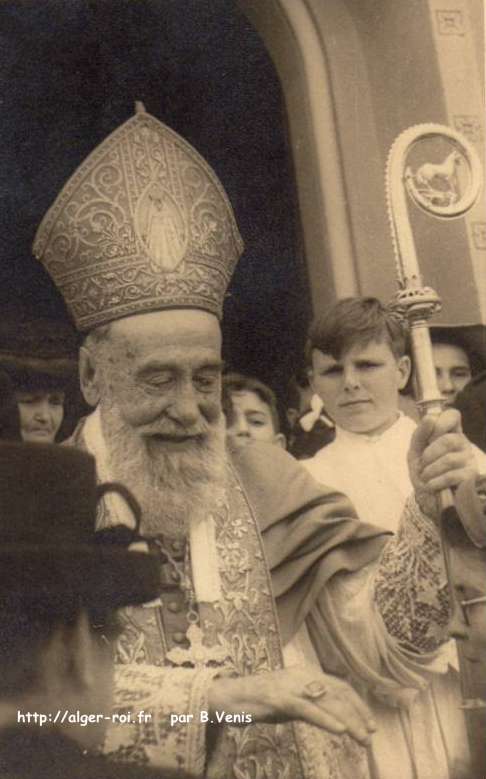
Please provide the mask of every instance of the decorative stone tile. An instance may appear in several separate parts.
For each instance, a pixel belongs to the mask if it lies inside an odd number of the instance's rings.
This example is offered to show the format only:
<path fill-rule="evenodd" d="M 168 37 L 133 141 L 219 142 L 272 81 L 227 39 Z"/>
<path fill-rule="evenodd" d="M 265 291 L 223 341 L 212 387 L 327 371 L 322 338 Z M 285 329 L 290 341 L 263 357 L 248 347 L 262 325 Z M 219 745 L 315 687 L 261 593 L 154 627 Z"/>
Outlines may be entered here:
<path fill-rule="evenodd" d="M 453 10 L 444 9 L 444 10 L 436 10 L 436 19 L 439 35 L 456 35 L 463 36 L 466 34 L 463 13 L 461 9 Z"/>
<path fill-rule="evenodd" d="M 458 114 L 453 116 L 453 121 L 455 129 L 460 132 L 472 142 L 475 143 L 481 142 L 482 138 L 482 131 L 481 122 L 479 116 L 473 114 L 469 115 L 465 114 Z"/>
<path fill-rule="evenodd" d="M 472 236 L 474 247 L 479 250 L 486 250 L 486 222 L 473 222 L 471 226 Z"/>

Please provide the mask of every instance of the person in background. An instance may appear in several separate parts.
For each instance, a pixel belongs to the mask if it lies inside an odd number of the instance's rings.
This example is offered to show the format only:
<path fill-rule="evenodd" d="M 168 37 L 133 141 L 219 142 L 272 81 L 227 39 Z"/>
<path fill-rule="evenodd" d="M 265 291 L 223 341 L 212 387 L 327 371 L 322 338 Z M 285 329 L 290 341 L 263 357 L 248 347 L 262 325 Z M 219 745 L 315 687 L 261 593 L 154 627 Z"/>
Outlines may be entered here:
<path fill-rule="evenodd" d="M 486 452 L 486 371 L 483 371 L 474 377 L 469 383 L 457 396 L 454 405 L 461 413 L 463 428 L 465 434 L 469 439 L 473 443 L 483 451 Z"/>
<path fill-rule="evenodd" d="M 312 456 L 323 447 L 334 439 L 334 423 L 325 412 L 322 401 L 319 396 L 314 390 L 309 380 L 308 369 L 295 374 L 291 379 L 288 386 L 288 401 L 287 416 L 291 430 L 289 438 L 289 452 L 297 459 L 304 459 Z"/>
<path fill-rule="evenodd" d="M 458 394 L 470 381 L 472 374 L 470 360 L 465 350 L 459 345 L 433 339 L 432 344 L 433 355 L 439 389 L 448 406 L 452 406 Z"/>
<path fill-rule="evenodd" d="M 463 703 L 467 704 L 468 730 L 471 741 L 476 744 L 470 775 L 471 779 L 486 776 L 486 741 L 484 737 L 486 728 L 486 477 L 480 476 L 475 478 L 475 488 L 469 495 L 469 506 L 463 518 L 462 529 L 455 524 L 446 530 L 449 548 L 449 562 L 452 586 L 455 594 L 456 605 L 449 626 L 449 634 L 457 640 L 461 655 L 462 669 L 467 679 L 467 700 Z M 468 486 L 464 484 L 459 487 L 460 493 Z"/>
<path fill-rule="evenodd" d="M 11 379 L 6 372 L 0 369 L 0 440 L 20 440 L 20 422 L 18 406 L 15 397 L 14 388 Z"/>
<path fill-rule="evenodd" d="M 116 608 L 148 602 L 158 593 L 160 566 L 135 530 L 114 528 L 96 533 L 94 527 L 98 490 L 96 485 L 94 460 L 89 454 L 58 446 L 4 442 L 0 443 L 0 594 L 2 605 L 0 616 L 0 772 L 2 779 L 138 779 L 161 779 L 168 774 L 134 766 L 112 764 L 96 753 L 110 719 L 114 680 L 113 641 L 118 633 Z M 120 492 L 135 513 L 134 520 L 139 524 L 138 506 L 125 489 Z M 133 675 L 143 677 L 143 669 L 133 668 Z M 146 716 L 133 708 L 130 716 Z"/>
<path fill-rule="evenodd" d="M 434 361 L 439 389 L 445 401 L 447 406 L 453 406 L 459 392 L 461 392 L 475 375 L 486 368 L 486 347 L 484 329 L 479 326 L 450 327 L 442 326 L 434 326 L 430 329 Z"/>
<path fill-rule="evenodd" d="M 407 454 L 416 423 L 400 410 L 400 392 L 408 383 L 412 363 L 407 353 L 407 331 L 399 319 L 376 299 L 355 297 L 340 300 L 312 323 L 309 333 L 308 352 L 311 365 L 311 382 L 336 423 L 336 439 L 310 459 L 303 461 L 303 465 L 320 483 L 331 484 L 345 493 L 357 507 L 360 517 L 395 532 L 411 485 L 407 460 Z M 476 447 L 474 453 L 477 465 L 482 472 L 486 472 L 486 456 Z"/>
<path fill-rule="evenodd" d="M 273 391 L 266 385 L 257 379 L 237 373 L 229 373 L 223 376 L 222 385 L 222 400 L 227 426 L 227 436 L 234 446 L 244 446 L 254 441 L 259 441 L 276 444 L 282 448 L 286 448 L 286 439 L 281 431 L 276 397 Z"/>
<path fill-rule="evenodd" d="M 409 357 L 405 353 L 407 337 L 400 324 L 375 298 L 346 298 L 338 302 L 312 323 L 309 333 L 308 349 L 311 366 L 311 382 L 336 423 L 336 436 L 334 441 L 323 448 L 312 458 L 301 462 L 320 483 L 331 484 L 346 493 L 357 506 L 360 517 L 395 532 L 410 486 L 406 456 L 415 423 L 399 412 L 399 392 L 408 382 L 411 366 Z"/>
<path fill-rule="evenodd" d="M 18 389 L 15 394 L 20 416 L 21 436 L 24 442 L 54 443 L 61 427 L 64 417 L 65 393 L 61 383 L 42 380 L 37 377 Z"/>
<path fill-rule="evenodd" d="M 302 368 L 292 375 L 288 383 L 287 390 L 287 404 L 286 415 L 289 426 L 292 430 L 299 418 L 310 410 L 313 391 L 310 385 L 307 370 Z"/>
<path fill-rule="evenodd" d="M 52 443 L 60 441 L 71 432 L 76 421 L 72 419 L 75 403 L 77 376 L 76 347 L 76 334 L 64 323 L 42 319 L 18 323 L 14 322 L 4 323 L 0 330 L 0 366 L 12 382 L 20 419 L 20 433 L 22 441 L 34 443 Z"/>

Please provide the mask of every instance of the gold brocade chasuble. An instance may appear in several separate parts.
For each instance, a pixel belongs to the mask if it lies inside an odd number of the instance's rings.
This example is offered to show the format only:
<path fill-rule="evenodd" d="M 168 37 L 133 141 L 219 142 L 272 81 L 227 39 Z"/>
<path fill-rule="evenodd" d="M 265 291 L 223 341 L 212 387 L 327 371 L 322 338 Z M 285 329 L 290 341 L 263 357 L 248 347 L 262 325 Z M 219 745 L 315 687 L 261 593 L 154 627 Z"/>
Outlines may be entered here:
<path fill-rule="evenodd" d="M 115 694 L 115 712 L 122 720 L 109 725 L 105 751 L 117 758 L 166 767 L 178 767 L 195 776 L 206 776 L 210 779 L 369 779 L 366 752 L 348 737 L 337 737 L 302 723 L 233 725 L 225 724 L 214 731 L 216 736 L 206 752 L 206 722 L 200 722 L 207 705 L 203 688 L 216 673 L 244 675 L 268 672 L 284 667 L 275 603 L 261 537 L 253 511 L 235 472 L 229 465 L 226 490 L 213 509 L 222 598 L 214 604 L 201 603 L 196 606 L 199 617 L 197 624 L 188 621 L 189 606 L 176 569 L 184 566 L 185 542 L 162 539 L 162 545 L 176 564 L 164 562 L 162 566 L 160 598 L 142 607 L 129 607 L 121 612 L 123 631 L 117 646 L 118 673 Z M 171 724 L 171 715 L 184 715 L 193 714 L 193 719 Z M 101 525 L 111 524 L 106 506 L 102 507 Z M 85 445 L 78 431 L 72 442 L 79 446 Z M 137 718 L 136 711 L 144 710 L 145 717 Z"/>
<path fill-rule="evenodd" d="M 281 668 L 283 664 L 275 607 L 271 594 L 268 570 L 264 560 L 261 539 L 241 488 L 232 474 L 226 500 L 220 500 L 213 514 L 216 525 L 216 534 L 223 599 L 215 604 L 199 604 L 199 625 L 188 624 L 186 596 L 178 581 L 174 566 L 169 563 L 163 564 L 160 600 L 145 606 L 126 609 L 123 614 L 124 631 L 119 642 L 118 661 L 128 663 L 147 663 L 159 666 L 208 666 L 241 676 Z M 220 731 L 207 767 L 208 775 L 225 779 L 250 779 L 261 776 L 270 779 L 298 779 L 305 776 L 296 742 L 292 724 L 270 725 L 253 724 L 245 727 L 225 725 Z M 182 543 L 163 540 L 173 559 L 183 564 Z M 174 701 L 173 714 L 184 714 L 178 702 Z M 190 645 L 186 635 L 192 638 Z"/>

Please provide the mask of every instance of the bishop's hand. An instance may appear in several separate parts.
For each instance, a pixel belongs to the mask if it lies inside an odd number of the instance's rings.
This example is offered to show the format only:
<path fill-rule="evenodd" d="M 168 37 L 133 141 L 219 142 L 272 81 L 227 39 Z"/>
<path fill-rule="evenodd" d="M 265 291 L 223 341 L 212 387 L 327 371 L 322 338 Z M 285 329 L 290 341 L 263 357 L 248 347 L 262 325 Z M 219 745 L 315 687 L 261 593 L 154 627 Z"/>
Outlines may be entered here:
<path fill-rule="evenodd" d="M 347 733 L 363 745 L 369 744 L 371 733 L 377 729 L 368 708 L 355 691 L 347 682 L 337 677 L 304 667 L 294 667 L 267 673 L 235 678 L 221 677 L 214 680 L 209 691 L 209 702 L 210 716 L 222 711 L 231 714 L 245 712 L 251 714 L 253 722 L 283 722 L 293 720 L 301 720 L 336 734 Z"/>
<path fill-rule="evenodd" d="M 477 473 L 472 447 L 462 432 L 460 413 L 453 409 L 447 409 L 436 417 L 426 416 L 420 423 L 414 433 L 409 450 L 408 459 L 411 480 L 414 487 L 416 500 L 422 512 L 433 518 L 437 513 L 437 493 L 446 488 L 455 488 L 465 480 Z"/>

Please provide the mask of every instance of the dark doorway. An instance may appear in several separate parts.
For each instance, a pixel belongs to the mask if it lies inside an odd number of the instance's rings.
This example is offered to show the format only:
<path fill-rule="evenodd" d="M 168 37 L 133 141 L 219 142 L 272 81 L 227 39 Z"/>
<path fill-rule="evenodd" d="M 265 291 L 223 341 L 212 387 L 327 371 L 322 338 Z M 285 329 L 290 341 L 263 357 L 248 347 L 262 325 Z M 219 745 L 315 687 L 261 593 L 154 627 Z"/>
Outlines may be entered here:
<path fill-rule="evenodd" d="M 309 309 L 307 288 L 298 238 L 297 213 L 290 156 L 287 145 L 285 112 L 278 78 L 263 43 L 233 0 L 136 0 L 21 0 L 1 3 L 1 58 L 0 95 L 2 114 L 0 153 L 1 240 L 0 299 L 5 315 L 65 316 L 63 304 L 30 249 L 37 225 L 62 185 L 87 154 L 110 132 L 133 113 L 135 99 L 144 101 L 147 110 L 185 136 L 215 168 L 229 195 L 247 248 L 235 274 L 226 306 L 224 327 L 226 359 L 232 368 L 252 373 L 281 390 L 300 357 Z"/>

